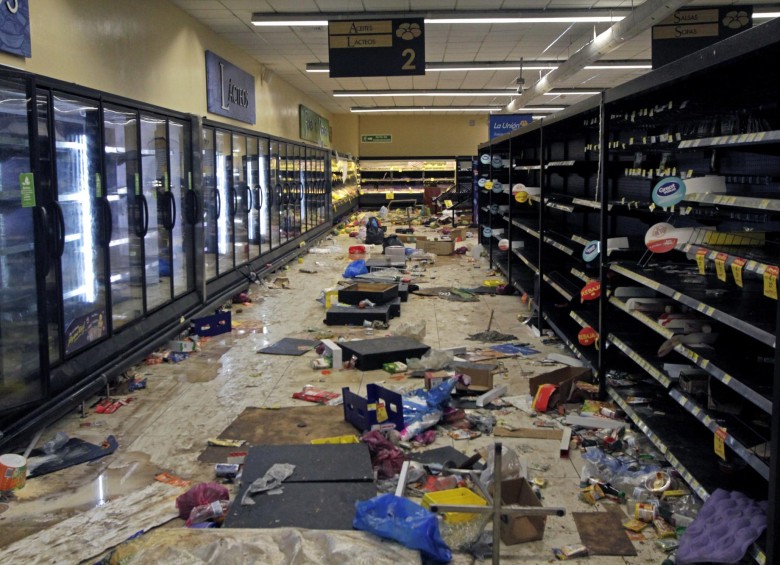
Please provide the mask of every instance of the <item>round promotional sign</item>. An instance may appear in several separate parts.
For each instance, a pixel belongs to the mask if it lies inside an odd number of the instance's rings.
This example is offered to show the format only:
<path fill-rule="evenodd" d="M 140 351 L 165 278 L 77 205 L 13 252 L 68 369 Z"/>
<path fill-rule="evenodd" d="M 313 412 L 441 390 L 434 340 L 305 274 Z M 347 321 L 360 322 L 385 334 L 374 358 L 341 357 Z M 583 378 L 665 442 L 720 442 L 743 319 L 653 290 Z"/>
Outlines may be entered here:
<path fill-rule="evenodd" d="M 675 228 L 670 224 L 664 222 L 653 225 L 646 233 L 645 238 L 645 244 L 648 250 L 654 253 L 665 253 L 673 250 L 678 242 L 678 240 Z"/>
<path fill-rule="evenodd" d="M 486 165 L 491 163 L 491 156 L 488 154 L 484 154 L 480 156 L 480 161 L 481 163 Z"/>
<path fill-rule="evenodd" d="M 491 190 L 493 187 L 493 181 L 489 180 L 487 180 L 484 185 L 484 188 L 488 190 Z"/>
<path fill-rule="evenodd" d="M 529 200 L 529 194 L 524 191 L 520 191 L 515 193 L 514 197 L 517 202 L 522 204 Z"/>
<path fill-rule="evenodd" d="M 652 190 L 652 200 L 656 205 L 664 208 L 673 206 L 679 203 L 684 199 L 686 192 L 686 187 L 684 181 L 678 177 L 666 177 L 658 182 Z"/>
<path fill-rule="evenodd" d="M 495 193 L 499 193 L 503 191 L 503 186 L 501 182 L 499 181 L 493 181 L 492 191 Z"/>
<path fill-rule="evenodd" d="M 487 182 L 487 179 L 483 177 L 482 177 L 478 179 L 477 183 L 480 188 L 484 188 Z"/>
<path fill-rule="evenodd" d="M 492 167 L 495 168 L 501 168 L 503 165 L 503 161 L 501 157 L 497 155 L 492 157 Z"/>
<path fill-rule="evenodd" d="M 484 227 L 482 233 L 484 237 L 491 237 L 492 233 L 492 229 L 488 227 Z"/>
<path fill-rule="evenodd" d="M 507 251 L 509 248 L 509 240 L 507 239 L 501 239 L 498 244 L 498 246 L 499 250 L 503 251 Z"/>
<path fill-rule="evenodd" d="M 600 297 L 601 285 L 599 280 L 590 280 L 582 289 L 580 293 L 581 301 L 582 302 L 594 300 Z"/>
<path fill-rule="evenodd" d="M 595 343 L 595 342 L 598 337 L 598 333 L 590 325 L 581 329 L 578 334 L 578 341 L 581 345 L 585 346 L 589 346 Z"/>
<path fill-rule="evenodd" d="M 499 205 L 497 204 L 491 204 L 490 207 L 491 212 L 496 213 L 497 213 L 499 209 Z"/>
<path fill-rule="evenodd" d="M 596 240 L 592 240 L 585 246 L 582 253 L 582 257 L 584 261 L 589 262 L 593 261 L 599 255 L 600 249 L 600 242 Z"/>

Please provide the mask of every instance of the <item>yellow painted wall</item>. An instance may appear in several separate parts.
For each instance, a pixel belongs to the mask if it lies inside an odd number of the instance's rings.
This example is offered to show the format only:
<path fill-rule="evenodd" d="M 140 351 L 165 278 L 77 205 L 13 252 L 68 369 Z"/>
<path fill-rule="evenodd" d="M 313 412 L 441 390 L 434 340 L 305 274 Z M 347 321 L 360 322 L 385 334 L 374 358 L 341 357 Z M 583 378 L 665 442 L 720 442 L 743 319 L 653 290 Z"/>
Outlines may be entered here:
<path fill-rule="evenodd" d="M 31 0 L 30 5 L 32 56 L 29 60 L 0 52 L 0 64 L 111 93 L 170 109 L 208 117 L 215 120 L 294 140 L 299 140 L 298 104 L 303 104 L 330 120 L 332 115 L 311 99 L 278 77 L 271 74 L 270 81 L 261 79 L 263 67 L 252 58 L 230 44 L 166 0 Z M 205 50 L 212 51 L 255 77 L 257 122 L 255 126 L 207 113 L 205 63 Z"/>
<path fill-rule="evenodd" d="M 358 114 L 349 114 L 333 114 L 331 124 L 333 130 L 332 143 L 333 148 L 342 153 L 348 153 L 354 156 L 358 156 L 360 147 L 359 143 L 360 135 Z"/>
<path fill-rule="evenodd" d="M 359 135 L 378 134 L 392 134 L 392 143 L 360 143 L 357 154 L 361 157 L 385 157 L 464 156 L 476 154 L 478 145 L 488 139 L 488 118 L 487 114 L 475 115 L 427 115 L 423 114 L 389 115 L 359 114 Z"/>

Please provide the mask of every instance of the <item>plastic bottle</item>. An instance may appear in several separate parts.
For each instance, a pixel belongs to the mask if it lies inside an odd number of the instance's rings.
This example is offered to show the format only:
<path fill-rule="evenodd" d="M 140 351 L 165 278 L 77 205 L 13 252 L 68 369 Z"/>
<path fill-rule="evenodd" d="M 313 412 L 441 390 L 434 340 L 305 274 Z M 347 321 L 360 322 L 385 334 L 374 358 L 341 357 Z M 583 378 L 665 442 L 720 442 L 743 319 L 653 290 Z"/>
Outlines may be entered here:
<path fill-rule="evenodd" d="M 68 441 L 69 437 L 65 432 L 58 432 L 43 445 L 43 449 L 46 454 L 50 455 L 54 453 L 63 446 Z"/>

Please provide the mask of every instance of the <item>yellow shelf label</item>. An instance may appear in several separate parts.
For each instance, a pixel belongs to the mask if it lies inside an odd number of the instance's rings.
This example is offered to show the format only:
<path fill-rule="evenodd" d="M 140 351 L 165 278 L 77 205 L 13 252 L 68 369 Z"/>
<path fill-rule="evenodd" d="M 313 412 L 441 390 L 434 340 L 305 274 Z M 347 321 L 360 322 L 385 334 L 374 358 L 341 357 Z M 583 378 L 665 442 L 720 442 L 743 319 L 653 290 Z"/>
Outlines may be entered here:
<path fill-rule="evenodd" d="M 743 287 L 742 274 L 743 267 L 744 267 L 747 261 L 743 258 L 736 258 L 731 265 L 732 274 L 735 282 L 739 287 Z"/>
<path fill-rule="evenodd" d="M 394 198 L 394 192 L 386 192 L 385 196 L 387 200 L 393 200 Z"/>
<path fill-rule="evenodd" d="M 696 260 L 698 267 L 699 274 L 704 275 L 706 267 L 706 256 L 709 250 L 703 249 L 699 249 L 696 254 Z"/>
<path fill-rule="evenodd" d="M 778 274 L 780 274 L 780 269 L 775 266 L 768 266 L 765 271 L 763 276 L 764 280 L 764 295 L 770 298 L 777 300 L 778 296 L 777 291 L 777 282 Z"/>
<path fill-rule="evenodd" d="M 725 447 L 725 440 L 727 436 L 727 429 L 719 427 L 716 431 L 714 435 L 714 451 L 721 459 L 726 460 Z"/>
<path fill-rule="evenodd" d="M 725 264 L 728 255 L 724 253 L 718 253 L 716 256 L 714 261 L 715 263 L 717 278 L 725 283 L 727 279 L 726 275 Z"/>

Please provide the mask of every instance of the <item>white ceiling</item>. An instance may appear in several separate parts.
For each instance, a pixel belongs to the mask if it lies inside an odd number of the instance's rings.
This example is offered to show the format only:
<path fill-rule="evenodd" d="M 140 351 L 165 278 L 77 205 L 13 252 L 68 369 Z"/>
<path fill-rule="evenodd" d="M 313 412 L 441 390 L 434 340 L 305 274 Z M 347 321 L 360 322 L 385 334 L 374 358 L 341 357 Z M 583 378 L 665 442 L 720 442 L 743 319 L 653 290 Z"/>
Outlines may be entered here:
<path fill-rule="evenodd" d="M 325 73 L 306 73 L 306 63 L 328 63 L 327 27 L 257 27 L 251 24 L 252 14 L 258 12 L 321 12 L 352 13 L 386 11 L 469 10 L 574 10 L 584 16 L 592 9 L 615 9 L 624 12 L 642 3 L 628 0 L 172 0 L 175 4 L 212 30 L 250 55 L 281 78 L 307 94 L 332 113 L 348 113 L 353 106 L 464 106 L 507 105 L 512 97 L 384 97 L 334 98 L 332 92 L 338 90 L 418 89 L 514 89 L 518 70 L 488 71 L 428 72 L 425 76 L 405 77 L 376 77 L 332 79 Z M 607 23 L 544 23 L 537 24 L 427 24 L 426 29 L 426 62 L 527 61 L 549 60 L 562 62 L 611 25 Z M 560 88 L 601 89 L 615 86 L 648 72 L 643 70 L 582 70 L 555 87 Z M 650 34 L 649 28 L 623 44 L 604 59 L 649 61 L 651 57 Z M 544 105 L 568 105 L 583 100 L 583 95 L 544 96 Z M 693 0 L 688 6 L 740 4 L 731 0 Z M 540 71 L 523 70 L 526 87 L 540 79 Z M 776 5 L 776 1 L 756 0 L 751 5 Z"/>

